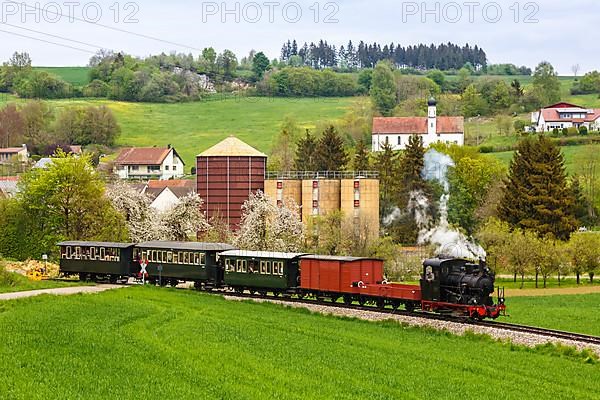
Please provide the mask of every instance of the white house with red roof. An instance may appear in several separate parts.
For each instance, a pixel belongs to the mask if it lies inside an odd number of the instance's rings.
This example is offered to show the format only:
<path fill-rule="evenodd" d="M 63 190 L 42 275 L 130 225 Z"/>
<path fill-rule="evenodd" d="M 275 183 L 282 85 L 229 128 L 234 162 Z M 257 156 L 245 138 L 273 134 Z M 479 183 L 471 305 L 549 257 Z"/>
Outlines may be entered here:
<path fill-rule="evenodd" d="M 420 135 L 423 139 L 423 143 L 425 147 L 438 142 L 450 144 L 464 145 L 464 117 L 437 116 L 437 101 L 432 97 L 428 102 L 428 117 L 376 117 L 373 119 L 372 140 L 372 150 L 376 152 L 381 151 L 386 143 L 390 144 L 393 150 L 404 150 L 409 140 L 412 135 Z"/>
<path fill-rule="evenodd" d="M 165 148 L 154 147 L 148 148 L 126 148 L 122 150 L 115 161 L 114 172 L 122 179 L 153 179 L 164 180 L 178 178 L 184 176 L 184 162 L 173 147 L 169 146 Z"/>
<path fill-rule="evenodd" d="M 27 163 L 29 160 L 29 156 L 27 147 L 24 143 L 21 147 L 0 148 L 0 164 L 6 164 L 17 161 L 15 162 Z"/>
<path fill-rule="evenodd" d="M 572 128 L 570 127 L 579 128 L 584 125 L 588 130 L 600 130 L 600 109 L 590 109 L 569 103 L 561 102 L 544 108 L 537 112 L 532 113 L 532 130 L 539 132 L 547 132 L 555 129 Z"/>

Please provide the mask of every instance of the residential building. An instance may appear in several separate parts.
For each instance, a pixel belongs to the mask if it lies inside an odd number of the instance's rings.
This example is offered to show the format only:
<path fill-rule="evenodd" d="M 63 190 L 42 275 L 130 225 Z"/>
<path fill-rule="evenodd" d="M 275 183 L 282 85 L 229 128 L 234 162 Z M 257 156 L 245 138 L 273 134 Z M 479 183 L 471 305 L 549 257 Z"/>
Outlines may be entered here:
<path fill-rule="evenodd" d="M 192 194 L 196 192 L 196 183 L 192 180 L 165 180 L 159 181 L 151 179 L 142 191 L 152 199 L 151 207 L 162 212 L 170 210 L 176 206 L 182 197 Z"/>
<path fill-rule="evenodd" d="M 589 109 L 571 103 L 561 102 L 546 107 L 532 114 L 530 131 L 543 132 L 547 132 L 556 129 L 562 130 L 564 128 L 579 128 L 584 126 L 589 130 L 600 130 L 600 109 Z"/>
<path fill-rule="evenodd" d="M 21 147 L 0 148 L 0 164 L 8 164 L 17 161 L 17 162 L 26 163 L 29 161 L 29 157 L 27 147 L 24 143 Z"/>
<path fill-rule="evenodd" d="M 437 116 L 437 101 L 432 97 L 428 102 L 428 117 L 376 117 L 373 119 L 372 138 L 372 150 L 376 152 L 382 150 L 384 145 L 387 143 L 391 146 L 393 150 L 404 150 L 409 140 L 412 135 L 418 135 L 422 137 L 424 146 L 427 147 L 433 143 L 440 142 L 451 144 L 464 145 L 464 117 Z"/>
<path fill-rule="evenodd" d="M 121 151 L 115 162 L 114 172 L 122 179 L 153 179 L 164 180 L 178 178 L 184 176 L 184 162 L 173 147 L 169 146 L 165 148 L 154 147 L 150 148 L 126 148 Z"/>

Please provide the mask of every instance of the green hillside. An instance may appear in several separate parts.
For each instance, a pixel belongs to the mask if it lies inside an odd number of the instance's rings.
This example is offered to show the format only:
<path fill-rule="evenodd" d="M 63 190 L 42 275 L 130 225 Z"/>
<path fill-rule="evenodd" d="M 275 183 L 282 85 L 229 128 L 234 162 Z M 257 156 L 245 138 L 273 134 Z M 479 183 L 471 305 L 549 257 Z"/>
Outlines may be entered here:
<path fill-rule="evenodd" d="M 104 399 L 108 398 L 183 399 L 399 399 L 441 399 L 524 398 L 587 399 L 599 389 L 599 383 L 590 377 L 597 373 L 598 365 L 586 364 L 584 356 L 548 347 L 536 350 L 503 344 L 472 335 L 461 337 L 442 332 L 403 326 L 393 322 L 370 322 L 324 316 L 270 304 L 227 301 L 215 295 L 201 294 L 187 290 L 134 287 L 99 294 L 56 297 L 46 296 L 2 303 L 0 315 L 0 361 L 3 371 L 0 393 L 2 399 Z"/>
<path fill-rule="evenodd" d="M 56 75 L 64 80 L 69 83 L 75 86 L 83 86 L 89 83 L 89 67 L 35 67 L 35 69 L 48 72 L 52 74 Z"/>
<path fill-rule="evenodd" d="M 123 132 L 117 141 L 120 146 L 160 146 L 173 145 L 184 159 L 188 171 L 194 164 L 196 155 L 230 135 L 234 135 L 260 150 L 269 154 L 275 136 L 279 131 L 282 122 L 286 116 L 290 116 L 303 128 L 314 128 L 319 121 L 331 121 L 343 116 L 356 99 L 351 97 L 345 98 L 289 98 L 245 97 L 215 99 L 199 102 L 168 104 L 142 103 L 131 103 L 92 99 L 54 100 L 49 102 L 56 108 L 75 106 L 98 105 L 107 105 L 115 114 Z M 16 99 L 6 95 L 0 98 L 0 103 Z"/>

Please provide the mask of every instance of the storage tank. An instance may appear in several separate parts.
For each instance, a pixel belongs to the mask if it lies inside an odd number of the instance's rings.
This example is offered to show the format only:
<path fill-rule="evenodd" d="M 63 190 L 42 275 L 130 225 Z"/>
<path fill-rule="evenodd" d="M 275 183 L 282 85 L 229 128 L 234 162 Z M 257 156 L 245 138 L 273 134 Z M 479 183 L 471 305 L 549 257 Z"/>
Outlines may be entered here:
<path fill-rule="evenodd" d="M 327 179 L 315 178 L 302 181 L 302 217 L 303 221 L 307 221 L 311 216 L 321 216 L 333 211 L 340 210 L 340 199 L 341 181 L 338 179 Z"/>
<path fill-rule="evenodd" d="M 228 223 L 231 229 L 236 230 L 239 226 L 244 202 L 248 199 L 250 194 L 259 190 L 264 191 L 264 178 L 267 156 L 235 137 L 231 136 L 197 156 L 197 193 L 204 201 L 204 209 L 208 218 L 218 217 Z"/>
<path fill-rule="evenodd" d="M 282 202 L 292 200 L 298 206 L 302 206 L 302 181 L 298 179 L 267 179 L 265 182 L 265 194 L 274 202 L 278 205 Z"/>
<path fill-rule="evenodd" d="M 379 234 L 380 222 L 379 209 L 379 179 L 360 178 L 360 176 L 353 179 L 341 179 L 341 209 L 344 215 L 346 225 L 349 223 L 356 233 L 361 235 L 366 233 L 369 239 L 376 239 Z"/>

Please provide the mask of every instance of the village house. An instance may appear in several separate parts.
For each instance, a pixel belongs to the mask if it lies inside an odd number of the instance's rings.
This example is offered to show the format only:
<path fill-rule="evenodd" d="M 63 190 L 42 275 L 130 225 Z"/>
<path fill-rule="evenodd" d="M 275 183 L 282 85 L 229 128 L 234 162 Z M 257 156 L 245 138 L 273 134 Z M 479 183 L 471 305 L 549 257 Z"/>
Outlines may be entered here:
<path fill-rule="evenodd" d="M 547 132 L 556 129 L 561 130 L 565 128 L 579 128 L 584 126 L 589 130 L 600 130 L 600 109 L 589 109 L 570 103 L 561 102 L 544 108 L 539 111 L 532 113 L 531 121 L 532 125 L 529 131 L 542 132 Z"/>
<path fill-rule="evenodd" d="M 20 147 L 0 148 L 0 164 L 7 164 L 17 161 L 15 162 L 27 163 L 29 160 L 29 156 L 27 146 L 24 144 Z"/>
<path fill-rule="evenodd" d="M 196 192 L 196 182 L 192 180 L 164 180 L 160 181 L 151 179 L 145 187 L 142 192 L 148 196 L 152 200 L 151 207 L 159 211 L 164 212 L 172 209 L 179 203 L 181 198 L 188 195 Z"/>
<path fill-rule="evenodd" d="M 423 139 L 423 145 L 427 147 L 432 144 L 437 142 L 441 142 L 449 144 L 464 145 L 464 117 L 437 116 L 437 101 L 432 97 L 428 102 L 428 117 L 376 117 L 373 119 L 372 138 L 372 150 L 376 152 L 383 150 L 384 145 L 387 143 L 391 146 L 393 150 L 404 150 L 409 140 L 412 135 L 420 135 Z"/>
<path fill-rule="evenodd" d="M 122 150 L 115 161 L 114 172 L 122 179 L 136 179 L 143 180 L 150 179 L 167 180 L 182 177 L 184 174 L 184 162 L 173 147 L 169 146 L 165 148 L 154 147 L 148 148 L 126 148 Z"/>

